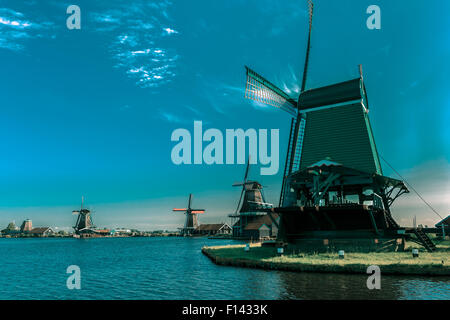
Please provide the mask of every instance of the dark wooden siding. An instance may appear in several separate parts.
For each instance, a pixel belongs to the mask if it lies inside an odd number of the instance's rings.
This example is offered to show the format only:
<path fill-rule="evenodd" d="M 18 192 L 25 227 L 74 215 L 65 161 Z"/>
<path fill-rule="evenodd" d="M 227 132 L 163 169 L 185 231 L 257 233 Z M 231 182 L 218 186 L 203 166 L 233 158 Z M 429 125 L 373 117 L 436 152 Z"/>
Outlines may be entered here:
<path fill-rule="evenodd" d="M 300 169 L 303 169 L 317 162 L 328 158 L 345 166 L 366 172 L 382 174 L 375 145 L 367 115 L 364 112 L 363 106 L 359 103 L 312 111 L 307 113 L 305 133 L 303 144 Z"/>

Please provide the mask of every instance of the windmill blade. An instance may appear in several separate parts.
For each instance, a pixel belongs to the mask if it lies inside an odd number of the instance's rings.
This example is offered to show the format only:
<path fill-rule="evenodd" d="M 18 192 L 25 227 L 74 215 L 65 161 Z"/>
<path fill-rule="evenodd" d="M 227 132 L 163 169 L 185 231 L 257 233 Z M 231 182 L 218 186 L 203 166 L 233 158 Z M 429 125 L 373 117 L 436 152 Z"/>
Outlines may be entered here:
<path fill-rule="evenodd" d="M 245 187 L 243 187 L 241 191 L 241 193 L 237 207 L 235 212 L 236 214 L 239 210 L 240 205 L 242 200 L 243 194 L 245 190 Z"/>
<path fill-rule="evenodd" d="M 87 218 L 86 220 L 86 224 L 87 228 L 95 228 L 94 223 L 93 225 L 93 220 L 91 215 L 89 215 L 85 218 Z"/>
<path fill-rule="evenodd" d="M 244 182 L 237 182 L 231 185 L 234 187 L 239 186 L 243 186 L 244 184 Z"/>
<path fill-rule="evenodd" d="M 81 216 L 82 215 L 78 215 L 77 220 L 75 226 L 75 228 L 78 228 L 79 224 L 80 224 Z"/>
<path fill-rule="evenodd" d="M 297 103 L 283 91 L 270 82 L 246 66 L 246 72 L 247 78 L 246 85 L 245 98 L 249 99 L 281 109 L 289 113 L 293 116 L 297 116 Z"/>
<path fill-rule="evenodd" d="M 192 195 L 192 194 L 189 195 L 188 208 L 189 210 L 191 207 Z"/>
<path fill-rule="evenodd" d="M 248 161 L 245 173 L 244 180 L 244 185 L 247 181 L 248 176 L 250 165 L 250 156 L 249 154 Z"/>
<path fill-rule="evenodd" d="M 314 4 L 312 0 L 308 0 L 308 5 L 309 21 L 309 27 L 312 28 L 312 24 L 313 14 Z"/>
<path fill-rule="evenodd" d="M 73 210 L 72 213 L 73 215 L 77 215 L 80 214 L 80 211 L 76 210 Z"/>
<path fill-rule="evenodd" d="M 196 214 L 201 214 L 205 213 L 205 209 L 193 209 L 192 208 L 191 213 Z"/>
<path fill-rule="evenodd" d="M 301 92 L 302 93 L 305 91 L 306 87 L 307 75 L 308 71 L 309 59 L 311 44 L 311 39 L 312 27 L 313 17 L 314 5 L 312 0 L 308 0 L 309 21 L 309 26 L 308 39 L 306 52 L 304 68 L 302 81 Z"/>
<path fill-rule="evenodd" d="M 173 208 L 174 213 L 175 212 L 180 211 L 187 211 L 187 208 Z"/>

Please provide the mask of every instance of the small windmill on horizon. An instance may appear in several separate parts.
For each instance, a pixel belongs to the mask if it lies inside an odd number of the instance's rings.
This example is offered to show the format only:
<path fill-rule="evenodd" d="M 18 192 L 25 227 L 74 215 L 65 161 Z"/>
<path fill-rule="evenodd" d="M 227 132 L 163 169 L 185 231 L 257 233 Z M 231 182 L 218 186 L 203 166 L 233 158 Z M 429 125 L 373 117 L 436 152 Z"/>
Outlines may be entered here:
<path fill-rule="evenodd" d="M 80 210 L 73 210 L 71 214 L 78 215 L 76 223 L 74 227 L 75 233 L 78 234 L 83 231 L 84 231 L 96 228 L 94 227 L 91 215 L 91 210 L 84 208 L 83 209 L 84 201 L 84 196 L 82 196 L 81 202 L 81 206 Z"/>
<path fill-rule="evenodd" d="M 192 200 L 192 194 L 190 194 L 189 197 L 188 203 L 188 207 L 186 208 L 174 208 L 173 211 L 176 212 L 183 212 L 186 214 L 186 218 L 185 223 L 183 228 L 180 228 L 181 234 L 184 236 L 190 236 L 193 234 L 194 230 L 198 228 L 198 219 L 197 215 L 205 213 L 205 209 L 195 209 L 191 208 Z"/>
<path fill-rule="evenodd" d="M 244 237 L 244 229 L 249 223 L 254 221 L 259 217 L 269 214 L 272 220 L 271 213 L 267 210 L 273 207 L 273 205 L 265 202 L 264 196 L 262 191 L 263 187 L 258 181 L 248 180 L 250 168 L 250 157 L 249 157 L 243 180 L 244 181 L 235 183 L 231 186 L 236 187 L 242 187 L 241 193 L 235 213 L 229 215 L 233 222 L 232 221 L 233 237 L 240 238 Z"/>
<path fill-rule="evenodd" d="M 265 202 L 264 197 L 262 192 L 263 186 L 259 182 L 252 180 L 248 180 L 250 168 L 250 158 L 249 156 L 244 176 L 243 182 L 236 182 L 231 186 L 236 187 L 242 186 L 241 192 L 237 207 L 235 213 L 247 211 L 251 209 L 256 210 L 254 209 L 260 208 L 266 206 L 271 206 L 273 205 Z"/>

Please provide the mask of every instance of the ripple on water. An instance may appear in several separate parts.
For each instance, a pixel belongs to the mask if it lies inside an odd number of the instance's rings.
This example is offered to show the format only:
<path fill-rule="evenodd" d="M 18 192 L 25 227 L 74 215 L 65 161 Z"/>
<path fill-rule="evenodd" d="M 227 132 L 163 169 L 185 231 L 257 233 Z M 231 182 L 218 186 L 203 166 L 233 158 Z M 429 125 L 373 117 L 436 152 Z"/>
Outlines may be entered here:
<path fill-rule="evenodd" d="M 7 257 L 8 263 L 1 264 L 0 299 L 256 299 L 450 299 L 450 277 L 421 278 L 390 276 L 382 276 L 382 290 L 368 290 L 366 286 L 367 276 L 360 275 L 296 273 L 216 266 L 200 252 L 202 245 L 219 245 L 233 242 L 229 240 L 191 239 L 187 238 L 133 238 L 83 239 L 52 239 L 0 239 L 0 257 Z M 82 290 L 68 290 L 66 286 L 66 267 L 73 264 L 81 267 Z"/>

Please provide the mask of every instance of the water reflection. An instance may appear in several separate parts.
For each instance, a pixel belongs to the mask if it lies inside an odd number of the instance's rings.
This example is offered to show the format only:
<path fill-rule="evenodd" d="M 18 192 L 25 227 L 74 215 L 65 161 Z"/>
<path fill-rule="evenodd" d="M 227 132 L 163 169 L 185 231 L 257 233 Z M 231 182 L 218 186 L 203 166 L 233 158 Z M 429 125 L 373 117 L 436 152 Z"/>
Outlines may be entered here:
<path fill-rule="evenodd" d="M 434 278 L 404 279 L 398 279 L 398 286 L 402 289 L 400 290 L 401 294 L 400 299 L 441 299 L 450 300 L 450 277 L 436 277 Z"/>
<path fill-rule="evenodd" d="M 299 273 L 280 273 L 282 285 L 285 290 L 284 294 L 279 298 L 284 299 L 353 299 L 398 299 L 401 294 L 399 289 L 388 277 L 381 277 L 381 290 L 368 290 L 366 283 L 368 276 L 362 275 L 338 274 Z"/>
<path fill-rule="evenodd" d="M 278 289 L 280 294 L 278 299 L 299 299 L 312 300 L 323 299 L 375 300 L 421 299 L 450 299 L 450 277 L 415 278 L 387 275 L 381 277 L 381 290 L 368 290 L 366 283 L 368 275 L 334 274 L 277 272 L 280 282 Z"/>

